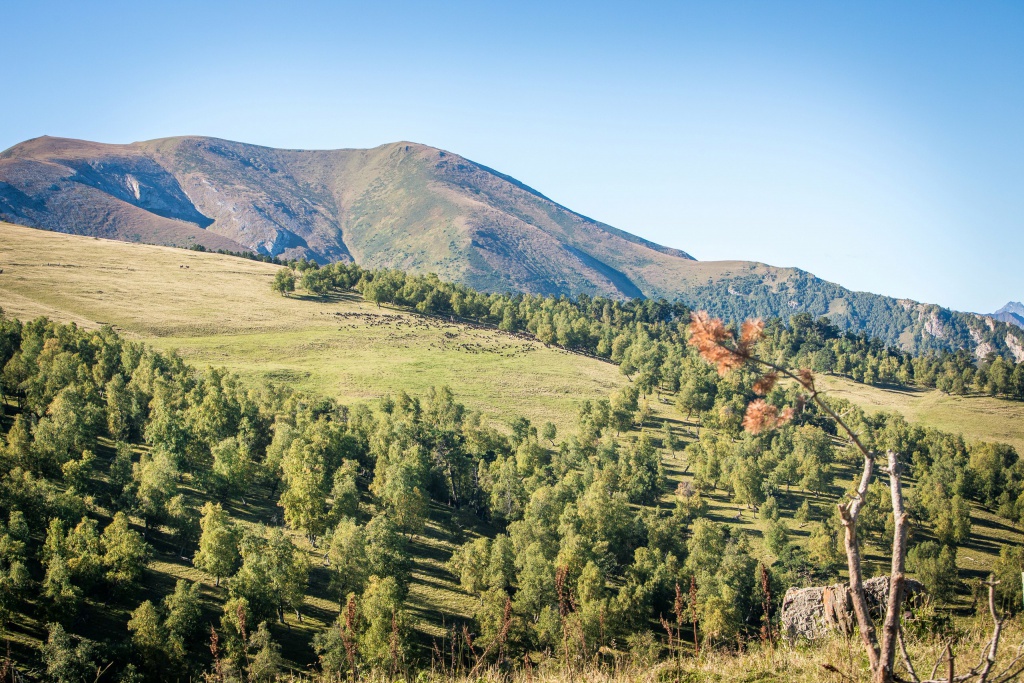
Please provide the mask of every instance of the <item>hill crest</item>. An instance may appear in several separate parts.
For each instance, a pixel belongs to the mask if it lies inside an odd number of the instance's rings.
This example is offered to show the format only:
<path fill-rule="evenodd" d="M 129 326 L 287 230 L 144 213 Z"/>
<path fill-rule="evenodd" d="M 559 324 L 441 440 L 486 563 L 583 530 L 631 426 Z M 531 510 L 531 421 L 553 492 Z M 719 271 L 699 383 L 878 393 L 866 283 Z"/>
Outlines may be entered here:
<path fill-rule="evenodd" d="M 106 144 L 55 137 L 34 138 L 0 153 L 0 220 L 56 231 L 175 246 L 257 252 L 287 258 L 308 257 L 322 262 L 355 260 L 367 268 L 398 268 L 413 272 L 427 272 L 486 291 L 520 291 L 541 294 L 668 298 L 706 309 L 732 320 L 753 316 L 828 315 L 840 328 L 869 334 L 912 351 L 962 348 L 1024 357 L 1024 337 L 1019 329 L 996 319 L 845 289 L 801 270 L 740 261 L 698 261 L 685 252 L 651 242 L 568 209 L 518 180 L 453 153 L 414 142 L 395 142 L 369 149 L 305 150 L 278 149 L 200 136 L 184 136 L 121 144 Z"/>

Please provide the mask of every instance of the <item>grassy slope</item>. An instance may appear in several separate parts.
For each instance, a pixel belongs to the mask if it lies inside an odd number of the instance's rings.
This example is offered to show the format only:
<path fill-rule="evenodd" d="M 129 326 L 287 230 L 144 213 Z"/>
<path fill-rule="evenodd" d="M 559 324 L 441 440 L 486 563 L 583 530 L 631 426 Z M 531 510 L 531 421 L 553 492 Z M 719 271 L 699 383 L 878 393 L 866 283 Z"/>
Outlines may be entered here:
<path fill-rule="evenodd" d="M 910 388 L 883 388 L 860 384 L 844 378 L 826 377 L 822 380 L 831 395 L 848 399 L 872 412 L 891 411 L 903 414 L 908 420 L 947 431 L 961 433 L 968 439 L 998 441 L 1012 444 L 1020 454 L 1024 454 L 1024 403 L 981 396 L 951 396 L 936 390 L 921 390 Z"/>
<path fill-rule="evenodd" d="M 403 388 L 415 393 L 444 381 L 454 386 L 458 399 L 500 421 L 516 413 L 568 427 L 579 399 L 601 397 L 625 383 L 615 366 L 498 332 L 445 323 L 369 305 L 351 296 L 325 302 L 299 297 L 283 298 L 268 291 L 275 266 L 230 257 L 57 234 L 0 224 L 0 305 L 10 314 L 26 319 L 41 315 L 89 326 L 111 322 L 124 334 L 163 349 L 178 348 L 193 364 L 226 366 L 252 381 L 269 378 L 338 397 L 342 401 L 366 399 Z M 410 606 L 426 639 L 441 636 L 443 623 L 471 616 L 474 603 L 443 566 L 455 546 L 483 530 L 471 516 L 460 517 L 446 508 L 434 507 L 426 534 L 413 540 L 416 559 Z M 1024 446 L 1024 406 L 988 399 L 952 399 L 887 391 L 829 378 L 829 388 L 866 406 L 897 409 L 928 424 L 981 438 L 1000 439 Z M 337 606 L 326 592 L 327 575 L 316 552 L 297 534 L 295 542 L 308 550 L 313 567 L 304 623 L 274 630 L 291 662 L 300 667 L 311 662 L 311 636 L 335 618 Z M 1001 544 L 1024 542 L 1024 537 L 983 510 L 975 510 L 975 537 L 960 553 L 960 566 L 976 575 L 991 563 Z M 176 548 L 160 546 L 151 566 L 150 597 L 158 597 L 174 577 L 211 581 L 174 552 Z M 762 522 L 719 490 L 709 496 L 712 518 L 760 535 Z M 670 420 L 684 441 L 693 437 L 696 425 L 684 423 L 665 398 L 652 400 L 656 422 Z M 237 519 L 270 521 L 277 512 L 271 501 L 256 495 L 248 507 L 231 510 Z M 665 462 L 671 489 L 685 478 L 685 462 L 666 453 Z M 780 500 L 785 514 L 791 515 L 807 495 L 795 490 Z M 810 497 L 816 519 L 831 512 L 831 501 Z M 211 618 L 225 590 L 206 586 Z M 872 548 L 869 560 L 882 572 L 882 549 Z M 791 522 L 795 542 L 805 539 L 810 531 Z M 40 636 L 38 625 L 26 629 L 31 638 Z"/>
<path fill-rule="evenodd" d="M 499 421 L 515 414 L 568 427 L 580 396 L 603 397 L 627 381 L 613 366 L 495 331 L 458 325 L 373 306 L 355 297 L 336 297 L 328 301 L 298 297 L 285 298 L 270 292 L 269 284 L 278 266 L 218 255 L 65 235 L 0 224 L 0 304 L 9 314 L 26 319 L 41 315 L 90 327 L 109 322 L 126 335 L 164 350 L 178 349 L 192 364 L 224 366 L 251 380 L 268 379 L 334 396 L 345 402 L 368 399 L 403 389 L 420 392 L 433 385 L 448 383 L 458 389 L 459 399 Z"/>

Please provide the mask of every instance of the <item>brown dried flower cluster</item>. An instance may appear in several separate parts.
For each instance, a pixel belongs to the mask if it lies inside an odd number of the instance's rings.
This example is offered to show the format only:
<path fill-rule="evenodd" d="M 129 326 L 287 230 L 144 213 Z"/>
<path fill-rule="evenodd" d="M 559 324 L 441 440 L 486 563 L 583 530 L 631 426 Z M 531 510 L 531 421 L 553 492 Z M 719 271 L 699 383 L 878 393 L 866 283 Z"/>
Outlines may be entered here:
<path fill-rule="evenodd" d="M 716 365 L 720 375 L 724 375 L 730 371 L 739 368 L 744 364 L 749 353 L 749 346 L 735 349 L 728 347 L 725 343 L 733 339 L 733 334 L 725 328 L 724 322 L 717 318 L 711 318 L 704 310 L 692 313 L 689 331 L 689 341 L 698 351 L 705 360 Z"/>
<path fill-rule="evenodd" d="M 756 399 L 748 405 L 742 424 L 744 429 L 752 434 L 756 434 L 778 428 L 791 420 L 794 416 L 795 412 L 793 408 L 787 407 L 780 412 L 774 405 L 768 403 L 762 399 Z"/>
<path fill-rule="evenodd" d="M 770 392 L 775 385 L 778 379 L 778 372 L 772 371 L 765 374 L 754 383 L 753 390 L 756 394 L 763 396 Z"/>
<path fill-rule="evenodd" d="M 744 322 L 741 327 L 740 340 L 738 346 L 743 352 L 748 353 L 753 347 L 763 336 L 764 324 L 762 320 L 758 319 L 752 319 Z"/>

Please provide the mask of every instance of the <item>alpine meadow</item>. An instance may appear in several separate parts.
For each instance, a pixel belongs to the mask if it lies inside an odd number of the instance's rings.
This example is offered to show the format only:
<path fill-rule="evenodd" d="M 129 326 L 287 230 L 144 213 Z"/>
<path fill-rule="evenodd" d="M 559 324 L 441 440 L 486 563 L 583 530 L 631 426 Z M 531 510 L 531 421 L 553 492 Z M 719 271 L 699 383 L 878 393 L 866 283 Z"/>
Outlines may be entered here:
<path fill-rule="evenodd" d="M 1024 273 L 1020 266 L 1024 186 L 1024 3 L 743 2 L 324 2 L 53 2 L 4 6 L 5 100 L 0 119 L 0 683 L 1016 683 L 1024 681 Z"/>

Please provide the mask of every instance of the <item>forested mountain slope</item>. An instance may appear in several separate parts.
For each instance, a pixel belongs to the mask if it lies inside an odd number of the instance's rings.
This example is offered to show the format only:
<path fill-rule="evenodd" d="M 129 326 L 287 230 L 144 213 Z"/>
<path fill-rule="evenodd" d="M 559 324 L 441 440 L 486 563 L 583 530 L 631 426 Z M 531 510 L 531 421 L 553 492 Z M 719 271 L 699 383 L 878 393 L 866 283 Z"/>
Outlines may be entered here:
<path fill-rule="evenodd" d="M 10 643 L 5 665 L 25 680 L 88 680 L 108 662 L 110 680 L 228 680 L 236 670 L 257 681 L 300 672 L 314 682 L 346 679 L 354 663 L 365 681 L 433 672 L 448 642 L 475 643 L 450 654 L 440 677 L 483 670 L 556 671 L 591 660 L 594 667 L 666 665 L 679 644 L 700 641 L 701 653 L 759 647 L 763 624 L 775 630 L 785 588 L 841 580 L 843 561 L 836 503 L 846 497 L 856 466 L 829 417 L 807 402 L 791 421 L 755 434 L 739 420 L 761 379 L 747 369 L 720 375 L 684 343 L 686 310 L 650 301 L 545 300 L 557 335 L 605 328 L 617 366 L 540 342 L 552 332 L 538 326 L 535 338 L 418 310 L 408 298 L 435 278 L 404 276 L 401 298 L 379 295 L 397 271 L 363 272 L 357 289 L 333 279 L 358 267 L 298 265 L 300 288 L 283 297 L 269 286 L 292 269 L 238 258 L 0 226 L 0 473 L 0 627 Z M 895 414 L 869 414 L 835 394 L 831 404 L 872 445 L 905 453 L 916 515 L 908 568 L 942 607 L 968 612 L 974 580 L 997 572 L 1000 605 L 1018 606 L 1024 490 L 1017 450 L 908 422 Z M 876 484 L 861 519 L 867 573 L 887 571 L 884 490 Z M 998 408 L 1007 433 L 1021 424 L 1019 402 L 971 398 L 973 406 Z M 777 384 L 764 395 L 772 406 L 797 404 L 798 389 Z M 531 298 L 462 293 L 474 300 L 526 306 Z M 786 336 L 767 328 L 758 348 L 774 353 Z M 666 614 L 674 618 L 671 635 L 658 631 Z M 569 307 L 579 307 L 569 331 L 563 323 Z M 320 292 L 313 274 L 333 276 Z M 488 409 L 494 398 L 510 413 Z"/>
<path fill-rule="evenodd" d="M 0 218 L 19 224 L 64 232 L 178 246 L 201 245 L 209 249 L 246 250 L 287 258 L 310 257 L 322 262 L 354 260 L 367 268 L 393 267 L 412 272 L 427 272 L 486 291 L 517 291 L 546 294 L 665 297 L 736 319 L 755 315 L 784 317 L 801 311 L 830 316 L 843 329 L 862 331 L 910 351 L 965 348 L 983 355 L 993 352 L 1024 359 L 1024 332 L 991 318 L 948 311 L 937 306 L 850 291 L 798 269 L 738 261 L 699 262 L 682 251 L 657 245 L 569 210 L 510 177 L 446 151 L 411 143 L 394 143 L 367 150 L 300 151 L 275 149 L 203 137 L 181 137 L 118 145 L 45 137 L 24 142 L 0 154 Z"/>

